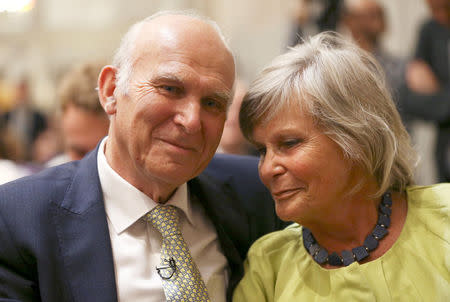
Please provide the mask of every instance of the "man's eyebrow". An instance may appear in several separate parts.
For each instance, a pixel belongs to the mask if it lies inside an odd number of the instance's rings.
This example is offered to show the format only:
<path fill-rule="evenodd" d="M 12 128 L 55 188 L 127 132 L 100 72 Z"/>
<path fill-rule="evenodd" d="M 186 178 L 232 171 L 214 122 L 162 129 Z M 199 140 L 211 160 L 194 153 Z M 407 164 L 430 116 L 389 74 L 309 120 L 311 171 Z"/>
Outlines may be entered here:
<path fill-rule="evenodd" d="M 160 74 L 153 77 L 148 81 L 152 83 L 165 82 L 175 83 L 181 85 L 183 84 L 183 83 L 182 79 L 173 74 Z M 228 106 L 231 105 L 232 97 L 231 92 L 225 91 L 220 91 L 212 93 L 209 97 L 212 98 L 224 103 Z"/>
<path fill-rule="evenodd" d="M 160 74 L 151 78 L 150 81 L 152 83 L 163 82 L 167 81 L 168 82 L 179 83 L 180 85 L 183 81 L 178 77 L 172 74 Z"/>
<path fill-rule="evenodd" d="M 231 93 L 230 93 L 226 91 L 222 91 L 218 92 L 212 93 L 210 97 L 224 103 L 226 103 L 227 106 L 231 105 Z"/>

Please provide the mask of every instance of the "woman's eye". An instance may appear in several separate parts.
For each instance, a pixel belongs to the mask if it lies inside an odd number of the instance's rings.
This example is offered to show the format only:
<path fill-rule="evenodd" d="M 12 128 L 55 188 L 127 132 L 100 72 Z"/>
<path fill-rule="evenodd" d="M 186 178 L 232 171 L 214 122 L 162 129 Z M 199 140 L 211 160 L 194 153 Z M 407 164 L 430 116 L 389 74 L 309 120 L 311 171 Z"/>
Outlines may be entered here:
<path fill-rule="evenodd" d="M 266 149 L 265 147 L 261 147 L 256 149 L 258 153 L 261 157 L 265 155 L 266 153 Z"/>
<path fill-rule="evenodd" d="M 301 142 L 300 139 L 288 139 L 290 140 L 286 140 L 282 142 L 282 146 L 286 147 L 288 148 L 293 147 L 297 145 Z"/>

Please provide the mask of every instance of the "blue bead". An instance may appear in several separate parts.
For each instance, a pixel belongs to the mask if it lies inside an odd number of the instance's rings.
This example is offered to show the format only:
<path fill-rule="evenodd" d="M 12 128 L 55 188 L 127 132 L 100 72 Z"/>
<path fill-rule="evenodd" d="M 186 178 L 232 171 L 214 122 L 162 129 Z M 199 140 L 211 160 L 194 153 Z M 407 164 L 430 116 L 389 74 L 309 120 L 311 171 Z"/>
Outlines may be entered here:
<path fill-rule="evenodd" d="M 302 232 L 304 245 L 309 251 L 310 246 L 315 242 L 314 238 L 310 230 L 304 227 L 303 228 Z"/>
<path fill-rule="evenodd" d="M 319 251 L 321 247 L 316 243 L 315 243 L 311 245 L 309 249 L 309 253 L 313 256 Z"/>
<path fill-rule="evenodd" d="M 377 223 L 371 234 L 367 235 L 363 245 L 352 249 L 352 251 L 346 250 L 341 253 L 342 256 L 335 252 L 329 255 L 325 248 L 323 248 L 318 244 L 310 230 L 304 227 L 302 231 L 303 239 L 303 243 L 308 252 L 313 256 L 314 260 L 320 264 L 327 262 L 331 265 L 338 266 L 344 265 L 347 266 L 356 261 L 360 261 L 369 256 L 369 252 L 375 250 L 379 245 L 378 239 L 379 240 L 385 237 L 388 233 L 387 228 L 390 226 L 391 222 L 390 216 L 392 212 L 391 205 L 392 207 L 392 200 L 390 192 L 386 192 L 382 197 L 382 199 L 379 205 L 379 213 Z"/>
<path fill-rule="evenodd" d="M 390 217 L 386 215 L 379 215 L 378 221 L 377 224 L 380 225 L 384 225 L 387 229 L 390 225 Z"/>
<path fill-rule="evenodd" d="M 382 213 L 387 215 L 390 216 L 392 211 L 391 208 L 388 207 L 381 204 L 380 203 L 379 209 Z"/>
<path fill-rule="evenodd" d="M 314 258 L 314 259 L 317 263 L 322 264 L 326 262 L 328 257 L 328 253 L 327 250 L 321 247 L 320 249 Z"/>
<path fill-rule="evenodd" d="M 330 265 L 337 266 L 341 266 L 343 265 L 343 261 L 341 257 L 335 252 L 334 252 L 328 256 L 328 262 Z"/>
<path fill-rule="evenodd" d="M 345 250 L 340 254 L 342 254 L 343 262 L 344 265 L 347 266 L 354 262 L 355 260 L 352 253 L 349 251 Z"/>
<path fill-rule="evenodd" d="M 365 248 L 364 246 L 358 246 L 360 247 L 353 248 L 352 251 L 355 256 L 355 257 L 358 262 L 364 259 L 369 256 L 369 254 Z"/>
<path fill-rule="evenodd" d="M 375 238 L 376 239 L 381 239 L 388 233 L 387 229 L 378 225 L 377 224 L 372 233 L 372 234 Z"/>
<path fill-rule="evenodd" d="M 385 193 L 382 198 L 382 203 L 385 205 L 390 207 L 392 204 L 391 194 L 389 193 Z"/>
<path fill-rule="evenodd" d="M 379 243 L 378 242 L 370 233 L 365 239 L 364 244 L 364 246 L 368 248 L 370 252 L 377 248 Z"/>

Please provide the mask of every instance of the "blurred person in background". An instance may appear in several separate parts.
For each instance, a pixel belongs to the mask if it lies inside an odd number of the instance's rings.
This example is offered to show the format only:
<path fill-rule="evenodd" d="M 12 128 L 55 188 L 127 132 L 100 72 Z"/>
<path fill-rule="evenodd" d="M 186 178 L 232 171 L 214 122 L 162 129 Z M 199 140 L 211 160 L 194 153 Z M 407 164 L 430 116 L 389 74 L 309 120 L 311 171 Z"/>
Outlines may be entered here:
<path fill-rule="evenodd" d="M 216 23 L 188 12 L 162 12 L 142 20 L 131 27 L 122 40 L 112 64 L 103 68 L 98 79 L 98 95 L 103 108 L 110 118 L 108 136 L 101 141 L 96 149 L 80 160 L 50 168 L 24 179 L 0 186 L 0 300 L 9 301 L 81 302 L 146 301 L 230 301 L 233 290 L 243 275 L 243 261 L 250 245 L 259 237 L 284 225 L 276 216 L 270 195 L 257 177 L 257 158 L 216 154 L 231 98 L 235 75 L 234 57 Z"/>
<path fill-rule="evenodd" d="M 30 174 L 33 172 L 25 166 L 23 166 L 18 163 L 23 157 L 23 151 L 20 145 L 13 134 L 5 124 L 4 122 L 0 121 L 0 184 L 2 184 L 16 179 Z"/>
<path fill-rule="evenodd" d="M 45 116 L 37 110 L 33 108 L 30 97 L 29 84 L 27 80 L 22 78 L 16 83 L 13 103 L 13 107 L 3 115 L 0 119 L 2 119 L 6 122 L 6 126 L 13 132 L 22 148 L 24 151 L 23 158 L 20 160 L 28 161 L 32 160 L 32 155 L 33 145 L 38 136 L 47 128 L 47 121 Z"/>
<path fill-rule="evenodd" d="M 12 103 L 13 103 L 14 93 L 12 88 L 8 81 L 6 80 L 4 75 L 3 74 L 3 70 L 0 70 L 0 119 L 6 111 L 8 111 Z"/>
<path fill-rule="evenodd" d="M 77 65 L 64 75 L 58 89 L 58 99 L 60 103 L 61 111 L 60 122 L 61 120 L 61 131 L 64 149 L 64 153 L 50 160 L 46 166 L 52 166 L 73 160 L 78 160 L 84 157 L 89 151 L 93 150 L 101 139 L 107 135 L 109 124 L 109 119 L 102 107 L 96 90 L 98 77 L 104 64 L 100 62 L 88 62 Z"/>
<path fill-rule="evenodd" d="M 386 21 L 384 9 L 377 0 L 344 0 L 341 20 L 344 28 L 348 30 L 351 36 L 357 45 L 363 49 L 374 55 L 386 74 L 387 82 L 395 101 L 398 100 L 400 88 L 404 84 L 406 60 L 395 57 L 382 48 L 381 43 L 381 39 L 386 30 Z"/>
<path fill-rule="evenodd" d="M 248 142 L 244 137 L 239 126 L 239 112 L 242 100 L 247 90 L 247 85 L 241 80 L 237 80 L 235 84 L 235 90 L 232 103 L 228 111 L 227 118 L 225 122 L 224 128 L 222 136 L 217 152 L 222 153 L 234 154 L 247 155 L 255 155 L 255 151 L 253 147 Z"/>
<path fill-rule="evenodd" d="M 303 39 L 323 31 L 332 30 L 336 30 L 340 18 L 342 6 L 342 0 L 296 0 L 294 3 L 293 13 L 291 25 L 291 29 L 289 35 L 288 46 L 294 46 L 299 43 L 301 43 Z"/>
<path fill-rule="evenodd" d="M 414 58 L 408 65 L 406 73 L 406 79 L 407 85 L 401 105 L 404 112 L 414 117 L 436 122 L 438 129 L 435 152 L 440 181 L 450 182 L 450 0 L 426 0 L 430 9 L 432 17 L 423 24 L 420 30 L 419 37 L 415 53 Z"/>
<path fill-rule="evenodd" d="M 47 122 L 48 126 L 37 138 L 34 143 L 32 153 L 33 163 L 40 165 L 41 169 L 43 169 L 47 167 L 50 160 L 60 157 L 63 150 L 63 145 L 59 122 L 60 124 L 59 117 L 53 112 L 48 112 L 47 115 Z"/>
<path fill-rule="evenodd" d="M 251 85 L 241 107 L 240 124 L 244 134 L 260 152 L 259 172 L 261 179 L 273 195 L 277 214 L 283 220 L 296 222 L 285 229 L 262 237 L 249 250 L 245 266 L 245 274 L 234 294 L 233 302 L 295 301 L 448 301 L 450 297 L 450 244 L 448 234 L 450 227 L 450 183 L 427 186 L 413 186 L 413 171 L 417 162 L 417 157 L 385 81 L 384 73 L 374 57 L 351 42 L 329 33 L 322 33 L 274 59 L 259 75 Z"/>

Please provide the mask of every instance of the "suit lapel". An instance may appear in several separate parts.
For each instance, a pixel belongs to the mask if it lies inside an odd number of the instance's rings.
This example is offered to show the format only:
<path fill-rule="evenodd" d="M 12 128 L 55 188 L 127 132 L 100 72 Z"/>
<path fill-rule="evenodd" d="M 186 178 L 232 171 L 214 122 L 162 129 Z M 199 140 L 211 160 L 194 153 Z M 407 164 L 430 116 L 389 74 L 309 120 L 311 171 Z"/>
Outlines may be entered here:
<path fill-rule="evenodd" d="M 232 291 L 243 274 L 243 260 L 246 256 L 240 254 L 237 247 L 240 246 L 240 242 L 247 242 L 249 237 L 248 222 L 248 218 L 239 205 L 239 201 L 230 186 L 231 177 L 227 177 L 225 181 L 220 181 L 210 175 L 202 174 L 189 182 L 190 191 L 199 201 L 203 206 L 208 216 L 215 226 L 222 249 L 222 250 L 228 261 L 231 271 L 227 293 L 227 301 L 231 300 Z"/>
<path fill-rule="evenodd" d="M 75 173 L 70 186 L 65 195 L 61 204 L 57 206 L 54 219 L 60 251 L 64 268 L 65 282 L 74 301 L 78 302 L 101 301 L 109 302 L 117 300 L 113 258 L 106 215 L 103 202 L 103 198 L 97 170 L 97 149 L 80 162 Z"/>

